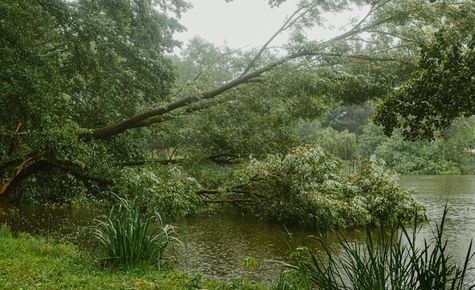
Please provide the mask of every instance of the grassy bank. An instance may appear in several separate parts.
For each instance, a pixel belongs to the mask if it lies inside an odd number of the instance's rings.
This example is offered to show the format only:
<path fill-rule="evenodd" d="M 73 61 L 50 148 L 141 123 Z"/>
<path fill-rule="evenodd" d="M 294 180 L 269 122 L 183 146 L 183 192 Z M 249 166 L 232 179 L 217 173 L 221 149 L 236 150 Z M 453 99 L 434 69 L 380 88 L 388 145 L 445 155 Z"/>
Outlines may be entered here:
<path fill-rule="evenodd" d="M 2 226 L 0 230 L 0 289 L 266 289 L 262 286 L 241 280 L 229 281 L 222 281 L 207 279 L 200 276 L 191 276 L 177 272 L 159 272 L 150 268 L 146 268 L 127 270 L 122 270 L 103 268 L 92 259 L 81 252 L 74 244 L 61 244 L 24 234 L 13 237 L 8 227 Z"/>
<path fill-rule="evenodd" d="M 276 281 L 260 284 L 253 282 L 251 277 L 246 275 L 229 281 L 205 278 L 198 275 L 192 276 L 175 271 L 158 271 L 156 267 L 148 266 L 133 267 L 129 262 L 127 268 L 122 268 L 118 264 L 113 267 L 105 267 L 72 244 L 59 243 L 45 239 L 24 234 L 14 236 L 6 226 L 0 226 L 0 289 L 210 289 L 299 290 L 322 289 L 326 290 L 357 289 L 363 290 L 384 289 L 417 289 L 421 290 L 444 289 L 458 290 L 467 289 L 475 289 L 473 282 L 473 268 L 470 263 L 474 255 L 471 242 L 466 252 L 466 258 L 462 264 L 452 259 L 447 249 L 448 242 L 444 234 L 444 225 L 447 212 L 446 207 L 441 222 L 433 228 L 433 237 L 416 242 L 418 227 L 417 222 L 411 231 L 401 224 L 387 228 L 381 226 L 376 234 L 368 230 L 365 243 L 359 243 L 339 237 L 339 245 L 330 245 L 316 235 L 311 240 L 321 244 L 322 252 L 313 243 L 297 248 L 292 255 L 292 265 L 288 264 L 288 268 Z"/>

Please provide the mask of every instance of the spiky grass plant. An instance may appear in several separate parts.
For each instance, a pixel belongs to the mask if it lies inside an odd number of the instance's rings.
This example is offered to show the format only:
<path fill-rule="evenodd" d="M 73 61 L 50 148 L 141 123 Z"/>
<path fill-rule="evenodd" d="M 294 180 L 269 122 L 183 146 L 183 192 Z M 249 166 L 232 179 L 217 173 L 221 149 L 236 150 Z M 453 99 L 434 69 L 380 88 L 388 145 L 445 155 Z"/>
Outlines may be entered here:
<path fill-rule="evenodd" d="M 314 247 L 301 248 L 296 254 L 297 264 L 294 268 L 308 278 L 317 289 L 333 290 L 348 289 L 370 290 L 387 289 L 397 290 L 416 289 L 422 290 L 445 289 L 455 290 L 464 289 L 474 289 L 475 285 L 466 285 L 466 273 L 470 269 L 469 262 L 473 257 L 471 241 L 463 264 L 459 265 L 453 262 L 447 251 L 447 242 L 444 238 L 444 228 L 447 212 L 446 206 L 441 221 L 435 228 L 432 239 L 422 241 L 421 245 L 416 243 L 416 239 L 418 226 L 416 221 L 411 232 L 402 225 L 389 228 L 380 227 L 378 234 L 367 231 L 365 243 L 350 242 L 339 237 L 341 252 L 337 253 L 324 242 L 322 238 L 314 238 L 323 250 L 323 254 L 318 252 Z"/>
<path fill-rule="evenodd" d="M 118 266 L 130 266 L 153 265 L 159 268 L 163 254 L 168 246 L 180 243 L 175 232 L 173 227 L 169 225 L 163 225 L 162 219 L 158 213 L 144 213 L 141 211 L 142 205 L 142 201 L 139 197 L 132 203 L 119 197 L 119 205 L 112 208 L 108 216 L 96 221 L 92 231 L 94 236 L 102 247 L 104 252 L 102 260 L 105 265 Z"/>

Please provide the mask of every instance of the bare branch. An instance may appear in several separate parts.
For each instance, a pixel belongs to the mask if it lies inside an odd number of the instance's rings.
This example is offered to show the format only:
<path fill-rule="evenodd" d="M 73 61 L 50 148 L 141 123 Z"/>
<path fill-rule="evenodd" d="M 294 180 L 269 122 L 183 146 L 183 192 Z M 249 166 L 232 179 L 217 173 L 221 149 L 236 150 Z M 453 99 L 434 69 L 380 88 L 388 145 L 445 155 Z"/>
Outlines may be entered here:
<path fill-rule="evenodd" d="M 201 68 L 197 75 L 192 79 L 192 82 L 198 80 L 205 71 L 209 69 L 213 66 L 218 63 L 227 56 L 231 55 L 241 50 L 241 48 L 237 48 L 239 49 L 235 49 L 225 52 L 227 53 L 223 53 L 217 57 L 210 63 Z"/>
<path fill-rule="evenodd" d="M 398 35 L 397 35 L 393 33 L 377 30 L 369 30 L 366 32 L 371 33 L 386 35 L 393 37 L 398 38 L 405 41 L 413 43 L 417 41 L 414 39 L 412 39 Z"/>
<path fill-rule="evenodd" d="M 243 76 L 251 70 L 257 61 L 275 38 L 284 31 L 286 30 L 294 24 L 301 18 L 310 11 L 311 6 L 315 6 L 310 4 L 301 7 L 296 10 L 283 24 L 266 42 L 256 54 L 241 74 L 241 78 Z"/>
<path fill-rule="evenodd" d="M 55 167 L 61 170 L 69 173 L 73 175 L 77 178 L 83 180 L 89 180 L 103 184 L 113 184 L 113 180 L 111 179 L 106 178 L 97 176 L 93 176 L 88 174 L 85 172 L 78 166 L 72 162 L 64 160 L 50 159 L 45 159 L 47 160 L 43 160 L 49 165 Z"/>

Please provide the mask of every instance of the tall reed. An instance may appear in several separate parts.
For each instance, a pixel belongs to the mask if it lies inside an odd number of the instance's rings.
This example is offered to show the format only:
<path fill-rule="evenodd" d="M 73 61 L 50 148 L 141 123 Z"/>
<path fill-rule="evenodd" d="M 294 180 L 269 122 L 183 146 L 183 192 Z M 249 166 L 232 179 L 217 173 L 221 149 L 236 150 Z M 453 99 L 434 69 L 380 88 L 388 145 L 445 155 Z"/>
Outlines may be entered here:
<path fill-rule="evenodd" d="M 468 265 L 474 255 L 471 241 L 462 265 L 457 265 L 447 253 L 447 242 L 444 237 L 444 229 L 447 213 L 447 207 L 445 207 L 441 222 L 436 226 L 431 239 L 425 239 L 420 243 L 416 243 L 418 225 L 416 221 L 412 230 L 407 230 L 404 225 L 387 228 L 381 226 L 377 235 L 367 230 L 365 243 L 350 242 L 339 236 L 340 252 L 336 252 L 320 237 L 314 238 L 324 251 L 319 253 L 314 247 L 301 248 L 297 255 L 295 269 L 306 278 L 318 289 L 332 290 L 341 289 L 379 290 L 388 289 L 396 290 L 409 289 L 429 290 L 438 289 L 448 289 L 452 290 L 465 289 L 474 289 L 475 285 L 467 285 L 466 277 L 468 270 L 473 269 Z"/>
<path fill-rule="evenodd" d="M 173 227 L 169 225 L 163 225 L 162 219 L 158 213 L 141 213 L 142 201 L 139 197 L 132 203 L 124 199 L 119 197 L 119 205 L 112 208 L 108 216 L 96 221 L 96 223 L 93 227 L 93 235 L 102 246 L 104 253 L 103 261 L 105 265 L 122 266 L 156 265 L 159 269 L 163 254 L 167 247 L 173 244 L 179 243 L 179 241 Z"/>

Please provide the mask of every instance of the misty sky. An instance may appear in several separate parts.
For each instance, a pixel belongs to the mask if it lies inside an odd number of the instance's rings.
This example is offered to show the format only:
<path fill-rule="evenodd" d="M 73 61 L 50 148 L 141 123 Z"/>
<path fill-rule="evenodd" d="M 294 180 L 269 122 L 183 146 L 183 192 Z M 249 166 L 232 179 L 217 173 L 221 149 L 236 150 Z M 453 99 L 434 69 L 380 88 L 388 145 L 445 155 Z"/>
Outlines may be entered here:
<path fill-rule="evenodd" d="M 298 0 L 288 0 L 278 8 L 270 8 L 264 0 L 235 0 L 231 3 L 227 3 L 223 0 L 192 0 L 191 2 L 194 7 L 184 14 L 180 22 L 189 30 L 175 36 L 185 43 L 194 36 L 197 35 L 209 41 L 221 46 L 225 45 L 232 48 L 249 48 L 262 45 L 278 28 L 282 24 L 286 17 L 295 10 Z M 329 22 L 336 27 L 347 25 L 351 18 L 363 16 L 365 9 L 337 15 L 327 15 Z M 341 33 L 341 29 L 336 28 L 329 30 L 323 30 L 314 31 L 309 34 L 314 39 L 325 39 Z M 286 42 L 288 35 L 284 33 L 272 43 L 275 45 L 280 45 Z"/>

